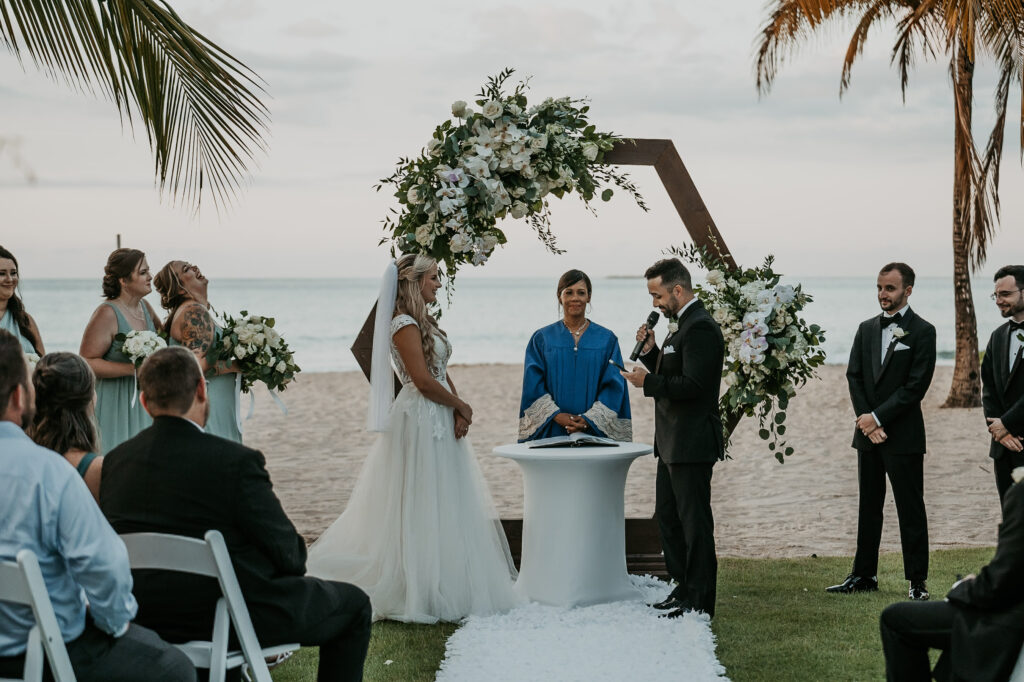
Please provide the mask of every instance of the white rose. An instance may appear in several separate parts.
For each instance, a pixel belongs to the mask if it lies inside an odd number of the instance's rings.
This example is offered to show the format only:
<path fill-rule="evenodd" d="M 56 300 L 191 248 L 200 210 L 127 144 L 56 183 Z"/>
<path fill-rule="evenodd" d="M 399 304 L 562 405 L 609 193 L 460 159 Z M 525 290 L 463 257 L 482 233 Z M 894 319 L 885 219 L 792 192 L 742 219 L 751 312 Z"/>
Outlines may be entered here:
<path fill-rule="evenodd" d="M 458 118 L 466 118 L 469 111 L 467 108 L 467 102 L 460 100 L 458 100 L 452 103 L 451 110 L 453 115 Z"/>
<path fill-rule="evenodd" d="M 407 193 L 406 198 L 409 204 L 416 205 L 422 203 L 422 198 L 421 198 L 417 187 L 412 187 Z"/>
<path fill-rule="evenodd" d="M 729 313 L 727 309 L 723 307 L 724 308 L 716 308 L 713 313 L 713 318 L 719 325 L 723 325 L 728 321 L 729 317 Z"/>
<path fill-rule="evenodd" d="M 242 345 L 235 346 L 234 353 L 237 359 L 244 359 L 246 356 L 246 347 Z"/>
<path fill-rule="evenodd" d="M 592 142 L 587 142 L 582 145 L 582 152 L 584 156 L 587 160 L 592 161 L 596 160 L 599 150 L 598 146 Z"/>
<path fill-rule="evenodd" d="M 530 143 L 531 148 L 536 149 L 542 149 L 546 148 L 548 141 L 547 135 L 542 133 L 538 136 L 531 138 Z"/>
<path fill-rule="evenodd" d="M 431 140 L 427 143 L 426 150 L 429 156 L 436 156 L 439 154 L 443 144 L 441 141 L 435 138 L 431 138 Z"/>
<path fill-rule="evenodd" d="M 503 107 L 501 103 L 495 100 L 490 100 L 484 104 L 481 110 L 481 114 L 485 117 L 493 121 L 502 115 L 503 111 Z"/>
<path fill-rule="evenodd" d="M 706 280 L 709 284 L 713 286 L 717 286 L 724 281 L 724 275 L 721 271 L 716 269 L 711 269 L 707 274 Z"/>
<path fill-rule="evenodd" d="M 526 216 L 529 210 L 528 205 L 522 201 L 515 201 L 512 205 L 510 209 L 511 216 L 516 219 L 520 219 Z"/>
<path fill-rule="evenodd" d="M 415 238 L 418 243 L 424 247 L 429 246 L 432 242 L 432 238 L 430 226 L 426 224 L 423 224 L 418 227 L 415 232 Z"/>
<path fill-rule="evenodd" d="M 481 239 L 483 249 L 488 252 L 493 250 L 497 244 L 498 240 L 496 236 L 492 235 L 486 235 Z"/>
<path fill-rule="evenodd" d="M 275 367 L 276 372 L 284 373 L 287 369 L 287 364 L 282 360 L 283 361 L 279 361 Z"/>

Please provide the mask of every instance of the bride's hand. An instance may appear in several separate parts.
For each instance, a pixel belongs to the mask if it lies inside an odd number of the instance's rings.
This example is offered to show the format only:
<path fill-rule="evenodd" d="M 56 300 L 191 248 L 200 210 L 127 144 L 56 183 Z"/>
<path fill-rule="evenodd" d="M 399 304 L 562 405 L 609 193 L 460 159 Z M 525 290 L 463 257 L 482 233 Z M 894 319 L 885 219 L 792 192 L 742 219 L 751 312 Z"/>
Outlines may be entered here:
<path fill-rule="evenodd" d="M 463 401 L 460 401 L 461 404 L 456 408 L 456 413 L 464 419 L 467 423 L 467 425 L 472 423 L 473 410 L 469 404 Z"/>
<path fill-rule="evenodd" d="M 464 437 L 468 434 L 469 422 L 460 414 L 456 412 L 454 419 L 454 434 L 456 439 L 460 439 Z"/>

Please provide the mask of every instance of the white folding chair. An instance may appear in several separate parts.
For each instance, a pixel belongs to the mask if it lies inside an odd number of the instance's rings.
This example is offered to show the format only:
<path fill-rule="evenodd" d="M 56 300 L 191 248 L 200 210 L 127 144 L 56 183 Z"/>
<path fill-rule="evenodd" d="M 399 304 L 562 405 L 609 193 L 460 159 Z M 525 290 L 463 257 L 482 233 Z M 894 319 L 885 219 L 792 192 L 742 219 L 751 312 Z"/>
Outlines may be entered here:
<path fill-rule="evenodd" d="M 25 549 L 18 552 L 16 562 L 0 561 L 0 601 L 29 605 L 37 622 L 29 631 L 22 681 L 27 682 L 41 682 L 43 675 L 44 653 L 56 682 L 75 682 L 75 677 L 36 556 L 31 550 Z"/>
<path fill-rule="evenodd" d="M 1023 646 L 1008 682 L 1024 682 L 1024 648 Z"/>
<path fill-rule="evenodd" d="M 177 645 L 191 660 L 195 666 L 209 669 L 209 682 L 224 682 L 226 670 L 248 664 L 250 677 L 258 682 L 272 682 L 265 658 L 299 649 L 299 644 L 290 644 L 264 648 L 260 647 L 222 535 L 219 531 L 211 530 L 205 534 L 205 540 L 163 533 L 137 533 L 120 535 L 128 550 L 130 564 L 133 569 L 153 569 L 170 570 L 212 577 L 218 579 L 223 597 L 217 601 L 211 641 L 194 641 Z M 228 651 L 229 624 L 233 626 L 242 651 Z"/>

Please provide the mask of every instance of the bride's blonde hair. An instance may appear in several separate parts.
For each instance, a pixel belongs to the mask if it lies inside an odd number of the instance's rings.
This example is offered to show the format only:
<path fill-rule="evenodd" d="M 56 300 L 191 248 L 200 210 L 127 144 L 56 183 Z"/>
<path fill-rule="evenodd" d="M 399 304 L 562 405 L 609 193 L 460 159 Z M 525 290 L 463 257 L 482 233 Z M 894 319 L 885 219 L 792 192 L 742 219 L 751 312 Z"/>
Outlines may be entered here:
<path fill-rule="evenodd" d="M 438 263 L 434 258 L 420 254 L 406 254 L 397 260 L 398 281 L 395 308 L 395 314 L 408 314 L 418 323 L 421 339 L 421 344 L 428 369 L 436 360 L 433 338 L 433 332 L 444 333 L 438 326 L 436 321 L 427 309 L 427 305 L 422 295 L 422 278 Z"/>

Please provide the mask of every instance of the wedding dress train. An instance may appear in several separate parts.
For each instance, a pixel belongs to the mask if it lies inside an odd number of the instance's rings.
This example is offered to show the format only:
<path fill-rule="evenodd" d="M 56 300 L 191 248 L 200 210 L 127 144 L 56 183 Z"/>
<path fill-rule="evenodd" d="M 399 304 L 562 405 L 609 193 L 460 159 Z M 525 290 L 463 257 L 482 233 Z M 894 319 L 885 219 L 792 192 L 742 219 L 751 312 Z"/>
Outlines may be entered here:
<path fill-rule="evenodd" d="M 513 588 L 516 572 L 498 516 L 469 441 L 454 438 L 453 410 L 427 399 L 415 388 L 392 344 L 392 356 L 403 385 L 392 407 L 389 429 L 380 436 L 366 458 L 344 512 L 311 547 L 307 563 L 308 575 L 352 583 L 368 592 L 376 618 L 425 623 L 462 620 L 465 616 L 503 612 L 524 601 Z M 452 347 L 442 334 L 433 335 L 437 360 L 431 368 L 432 375 L 446 386 L 446 366 Z M 415 320 L 405 314 L 392 320 L 391 335 Z"/>

